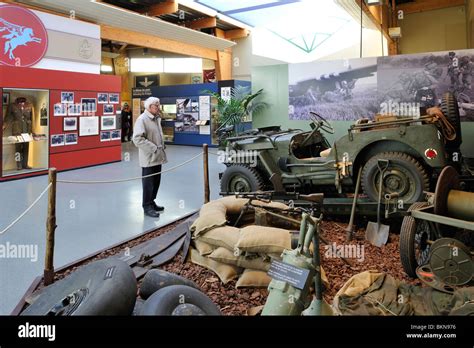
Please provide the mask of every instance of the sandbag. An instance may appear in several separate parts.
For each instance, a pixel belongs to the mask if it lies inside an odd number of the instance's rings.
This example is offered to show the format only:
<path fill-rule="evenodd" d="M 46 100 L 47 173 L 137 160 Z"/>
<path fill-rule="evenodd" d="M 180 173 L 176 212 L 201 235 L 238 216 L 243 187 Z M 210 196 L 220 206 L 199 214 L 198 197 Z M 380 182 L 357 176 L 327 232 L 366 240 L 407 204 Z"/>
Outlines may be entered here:
<path fill-rule="evenodd" d="M 201 209 L 198 217 L 191 226 L 190 230 L 195 238 L 196 238 L 201 234 L 214 228 L 218 227 L 223 226 L 227 223 L 225 206 L 221 203 L 216 201 L 212 201 L 212 202 L 205 204 Z"/>
<path fill-rule="evenodd" d="M 218 227 L 206 232 L 199 237 L 199 240 L 213 246 L 218 247 L 223 247 L 233 251 L 240 237 L 240 229 L 230 226 L 225 226 L 223 227 Z"/>
<path fill-rule="evenodd" d="M 245 198 L 237 198 L 234 196 L 227 196 L 215 201 L 223 204 L 226 208 L 227 214 L 232 215 L 236 215 L 240 214 L 242 209 L 250 200 Z M 253 200 L 252 203 L 253 205 L 261 207 L 269 207 L 282 209 L 285 210 L 290 208 L 283 203 L 279 202 L 272 202 L 274 201 L 268 203 L 257 200 Z"/>
<path fill-rule="evenodd" d="M 214 272 L 220 279 L 222 283 L 226 284 L 230 281 L 236 278 L 241 271 L 238 267 L 218 262 L 206 257 L 201 256 L 197 250 L 191 247 L 189 254 L 190 254 L 190 260 L 194 263 L 206 268 Z"/>
<path fill-rule="evenodd" d="M 252 269 L 264 271 L 268 271 L 270 267 L 270 262 L 264 261 L 263 257 L 257 255 L 254 257 L 236 256 L 235 253 L 225 248 L 219 247 L 211 253 L 208 257 L 213 260 L 227 264 L 230 264 L 239 267 L 248 269 Z"/>
<path fill-rule="evenodd" d="M 200 239 L 197 239 L 193 240 L 193 245 L 197 251 L 198 251 L 201 256 L 206 256 L 213 252 L 216 248 L 216 247 L 205 242 Z"/>
<path fill-rule="evenodd" d="M 240 237 L 235 247 L 243 251 L 268 254 L 281 253 L 286 249 L 291 249 L 291 235 L 288 230 L 270 227 L 259 226 L 253 225 L 255 226 L 248 226 L 240 230 Z"/>
<path fill-rule="evenodd" d="M 237 198 L 234 196 L 227 196 L 216 200 L 221 203 L 225 206 L 227 214 L 232 215 L 236 215 L 240 214 L 241 210 L 249 200 L 250 199 L 241 198 Z"/>
<path fill-rule="evenodd" d="M 266 272 L 258 270 L 246 269 L 239 278 L 236 284 L 236 288 L 255 287 L 259 287 L 266 288 L 271 283 L 272 278 L 268 276 Z"/>

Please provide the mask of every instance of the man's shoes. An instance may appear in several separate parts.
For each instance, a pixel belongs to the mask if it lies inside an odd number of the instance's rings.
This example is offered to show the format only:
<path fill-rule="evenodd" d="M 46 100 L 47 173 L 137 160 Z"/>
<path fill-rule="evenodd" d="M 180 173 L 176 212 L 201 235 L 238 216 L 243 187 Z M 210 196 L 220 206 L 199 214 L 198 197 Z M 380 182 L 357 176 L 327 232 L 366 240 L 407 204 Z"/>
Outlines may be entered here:
<path fill-rule="evenodd" d="M 153 203 L 154 209 L 157 211 L 164 211 L 164 207 L 162 206 L 158 206 L 154 201 Z"/>
<path fill-rule="evenodd" d="M 152 208 L 147 208 L 149 209 L 145 209 L 144 212 L 145 215 L 150 217 L 154 217 L 155 218 L 160 216 L 160 213 Z"/>

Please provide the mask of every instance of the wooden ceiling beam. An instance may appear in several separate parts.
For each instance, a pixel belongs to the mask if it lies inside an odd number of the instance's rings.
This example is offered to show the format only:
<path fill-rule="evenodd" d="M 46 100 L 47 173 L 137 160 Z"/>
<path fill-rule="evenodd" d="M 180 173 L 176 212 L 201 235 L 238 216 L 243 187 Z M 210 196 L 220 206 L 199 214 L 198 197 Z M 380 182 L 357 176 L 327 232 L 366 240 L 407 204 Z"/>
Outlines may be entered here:
<path fill-rule="evenodd" d="M 397 10 L 402 10 L 406 16 L 408 14 L 428 11 L 440 9 L 457 6 L 465 6 L 465 0 L 416 0 L 415 2 L 402 4 L 397 6 Z"/>
<path fill-rule="evenodd" d="M 249 30 L 245 29 L 235 29 L 231 30 L 225 31 L 225 39 L 231 40 L 232 39 L 236 39 L 248 37 L 250 33 Z"/>
<path fill-rule="evenodd" d="M 217 21 L 216 17 L 204 17 L 206 18 L 196 19 L 198 20 L 189 21 L 184 23 L 184 26 L 189 28 L 194 29 L 215 28 L 217 25 Z"/>
<path fill-rule="evenodd" d="M 153 5 L 148 8 L 146 12 L 146 15 L 153 17 L 153 16 L 157 16 L 174 13 L 178 11 L 178 2 L 173 0 L 168 0 L 165 2 Z"/>
<path fill-rule="evenodd" d="M 205 58 L 213 60 L 217 60 L 217 51 L 212 49 L 163 38 L 156 36 L 104 25 L 102 23 L 101 28 L 101 35 L 102 39 L 115 41 L 159 50 L 197 57 Z"/>
<path fill-rule="evenodd" d="M 219 38 L 226 39 L 225 35 L 225 31 L 221 29 L 217 28 L 215 28 L 215 36 Z"/>
<path fill-rule="evenodd" d="M 380 30 L 381 25 L 380 6 L 367 6 L 364 0 L 353 0 L 360 6 L 362 6 L 363 11 L 376 26 Z M 389 47 L 393 44 L 394 40 L 389 36 L 388 29 L 388 17 L 389 17 L 387 13 L 383 14 L 386 9 L 383 9 L 382 14 L 383 18 L 385 18 L 385 21 L 382 21 L 382 28 L 383 34 L 387 41 Z"/>

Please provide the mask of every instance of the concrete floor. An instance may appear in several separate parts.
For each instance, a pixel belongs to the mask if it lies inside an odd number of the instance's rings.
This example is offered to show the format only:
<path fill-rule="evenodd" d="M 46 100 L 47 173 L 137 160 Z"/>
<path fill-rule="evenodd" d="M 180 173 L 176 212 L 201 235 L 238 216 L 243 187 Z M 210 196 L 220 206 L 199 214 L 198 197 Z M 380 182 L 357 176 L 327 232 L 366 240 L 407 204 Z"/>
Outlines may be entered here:
<path fill-rule="evenodd" d="M 141 206 L 141 180 L 122 183 L 91 185 L 67 184 L 59 183 L 57 189 L 57 222 L 54 264 L 57 268 L 102 249 L 142 233 L 148 230 L 165 225 L 171 221 L 200 208 L 203 202 L 203 183 L 202 156 L 172 172 L 163 174 L 157 201 L 159 205 L 165 206 L 165 211 L 158 220 L 144 216 Z M 29 258 L 0 257 L 0 314 L 5 315 L 11 312 L 35 277 L 43 274 L 47 204 L 46 194 L 37 205 L 16 225 L 0 237 L 0 247 L 10 245 L 31 245 L 33 252 L 37 246 L 37 260 L 34 260 L 34 253 L 27 255 Z M 0 232 L 35 200 L 47 185 L 47 176 L 0 183 Z M 141 176 L 141 170 L 138 164 L 138 150 L 130 143 L 124 143 L 123 148 L 124 159 L 129 157 L 129 161 L 58 173 L 58 180 L 107 180 Z M 199 147 L 177 146 L 167 145 L 168 162 L 162 169 L 166 169 L 184 162 L 203 150 Z M 225 167 L 217 162 L 217 157 L 210 155 L 209 161 L 210 171 L 211 199 L 219 198 L 219 182 L 218 175 Z M 209 151 L 216 152 L 216 148 Z"/>

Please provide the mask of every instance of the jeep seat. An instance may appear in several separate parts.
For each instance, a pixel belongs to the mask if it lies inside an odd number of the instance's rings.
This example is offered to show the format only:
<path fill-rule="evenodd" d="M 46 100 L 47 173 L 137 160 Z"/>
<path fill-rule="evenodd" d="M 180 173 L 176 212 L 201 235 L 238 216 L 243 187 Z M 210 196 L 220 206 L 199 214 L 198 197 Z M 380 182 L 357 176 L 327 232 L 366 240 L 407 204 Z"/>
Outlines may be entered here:
<path fill-rule="evenodd" d="M 332 149 L 333 148 L 329 148 L 320 152 L 320 157 L 327 158 L 329 155 Z"/>

